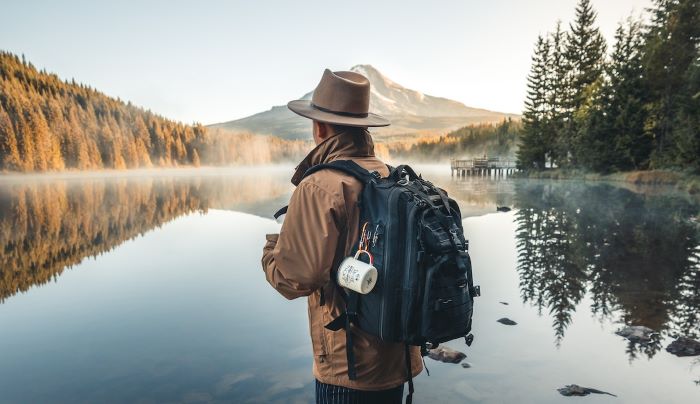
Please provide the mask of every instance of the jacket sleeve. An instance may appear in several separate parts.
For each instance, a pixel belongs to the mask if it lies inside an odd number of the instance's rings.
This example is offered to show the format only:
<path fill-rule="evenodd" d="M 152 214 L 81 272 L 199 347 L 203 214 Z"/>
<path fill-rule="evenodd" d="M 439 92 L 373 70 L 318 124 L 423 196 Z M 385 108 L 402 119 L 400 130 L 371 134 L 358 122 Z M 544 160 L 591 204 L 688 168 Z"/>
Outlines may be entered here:
<path fill-rule="evenodd" d="M 306 181 L 298 185 L 291 198 L 286 216 L 279 235 L 268 235 L 266 244 L 263 250 L 262 265 L 268 282 L 280 293 L 288 299 L 292 299 L 309 295 L 329 281 L 331 269 L 333 264 L 340 236 L 345 227 L 345 219 L 344 204 L 331 194 L 314 183 Z"/>

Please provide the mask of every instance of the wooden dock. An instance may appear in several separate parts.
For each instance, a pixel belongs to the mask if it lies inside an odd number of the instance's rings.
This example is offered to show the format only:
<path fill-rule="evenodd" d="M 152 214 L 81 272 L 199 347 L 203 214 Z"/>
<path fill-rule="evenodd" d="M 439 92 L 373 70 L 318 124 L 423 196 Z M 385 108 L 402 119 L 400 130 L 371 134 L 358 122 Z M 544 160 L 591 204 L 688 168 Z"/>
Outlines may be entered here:
<path fill-rule="evenodd" d="M 480 176 L 497 176 L 495 177 L 505 176 L 511 174 L 517 170 L 515 160 L 504 160 L 497 157 L 485 157 L 466 160 L 451 159 L 451 173 L 452 177 Z"/>

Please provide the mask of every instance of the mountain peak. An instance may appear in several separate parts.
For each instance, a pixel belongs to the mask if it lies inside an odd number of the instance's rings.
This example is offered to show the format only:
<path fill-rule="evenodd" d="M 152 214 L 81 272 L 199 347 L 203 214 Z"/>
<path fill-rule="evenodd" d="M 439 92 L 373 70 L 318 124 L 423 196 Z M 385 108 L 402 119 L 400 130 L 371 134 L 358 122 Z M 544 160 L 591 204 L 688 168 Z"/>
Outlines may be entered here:
<path fill-rule="evenodd" d="M 385 87 L 392 86 L 404 89 L 403 87 L 394 82 L 384 75 L 378 69 L 373 66 L 369 64 L 359 64 L 350 68 L 350 72 L 351 71 L 361 74 L 368 78 L 370 82 L 373 87 L 378 86 L 383 86 Z"/>
<path fill-rule="evenodd" d="M 362 74 L 366 73 L 370 74 L 383 75 L 379 72 L 380 71 L 370 64 L 358 64 L 351 67 L 350 71 L 356 72 Z"/>
<path fill-rule="evenodd" d="M 402 86 L 387 77 L 371 64 L 358 64 L 351 67 L 350 71 L 362 74 L 370 80 L 370 111 L 392 119 L 392 127 L 379 129 L 385 132 L 392 132 L 408 134 L 429 131 L 444 131 L 454 129 L 472 123 L 497 122 L 509 116 L 518 116 L 469 107 L 460 102 L 440 97 L 431 96 Z M 308 136 L 308 122 L 292 113 L 284 106 L 237 120 L 214 125 L 231 129 L 257 133 L 278 135 L 287 138 L 304 138 Z M 312 91 L 304 94 L 303 99 L 311 99 Z"/>

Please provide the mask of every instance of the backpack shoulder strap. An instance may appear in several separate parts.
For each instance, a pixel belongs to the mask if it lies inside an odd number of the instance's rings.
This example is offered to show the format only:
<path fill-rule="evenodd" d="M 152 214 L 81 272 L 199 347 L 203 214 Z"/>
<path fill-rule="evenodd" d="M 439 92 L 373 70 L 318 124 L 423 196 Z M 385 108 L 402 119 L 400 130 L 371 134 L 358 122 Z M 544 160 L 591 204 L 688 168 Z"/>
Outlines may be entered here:
<path fill-rule="evenodd" d="M 316 172 L 325 169 L 332 169 L 343 172 L 354 177 L 364 184 L 368 183 L 372 179 L 376 177 L 367 170 L 360 166 L 352 160 L 337 160 L 329 163 L 318 164 L 306 170 L 302 178 L 303 179 Z"/>
<path fill-rule="evenodd" d="M 281 215 L 282 215 L 286 214 L 288 209 L 288 205 L 286 205 L 275 212 L 273 216 L 276 221 Z"/>
<path fill-rule="evenodd" d="M 364 184 L 368 183 L 371 179 L 376 178 L 374 174 L 363 168 L 353 161 L 351 160 L 338 160 L 328 163 L 318 164 L 306 170 L 302 178 L 302 179 L 318 171 L 325 169 L 334 169 L 345 173 L 354 177 Z M 273 215 L 275 219 L 284 214 L 286 214 L 288 206 L 284 206 Z"/>

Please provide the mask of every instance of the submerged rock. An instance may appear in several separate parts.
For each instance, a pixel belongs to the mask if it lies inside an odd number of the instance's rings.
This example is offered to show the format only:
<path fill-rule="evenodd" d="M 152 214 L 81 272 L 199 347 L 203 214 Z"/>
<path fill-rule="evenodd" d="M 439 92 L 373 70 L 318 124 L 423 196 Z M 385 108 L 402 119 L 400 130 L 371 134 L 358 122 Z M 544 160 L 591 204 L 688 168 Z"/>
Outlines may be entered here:
<path fill-rule="evenodd" d="M 651 341 L 651 336 L 656 332 L 648 327 L 642 326 L 626 326 L 614 333 L 625 338 L 633 342 L 643 343 L 647 343 Z"/>
<path fill-rule="evenodd" d="M 497 323 L 498 322 L 505 325 L 517 325 L 517 322 L 514 321 L 508 318 L 504 318 L 497 319 Z"/>
<path fill-rule="evenodd" d="M 470 363 L 466 362 L 462 362 L 461 365 L 464 368 L 470 368 L 472 367 Z"/>
<path fill-rule="evenodd" d="M 666 349 L 668 352 L 677 356 L 693 356 L 700 355 L 700 342 L 690 338 L 684 337 L 680 337 L 669 344 Z"/>
<path fill-rule="evenodd" d="M 454 350 L 447 347 L 439 346 L 436 348 L 430 349 L 428 355 L 431 359 L 447 363 L 459 363 L 466 358 L 466 354 L 459 351 Z"/>
<path fill-rule="evenodd" d="M 616 395 L 611 393 L 591 388 L 579 386 L 575 384 L 571 384 L 566 386 L 562 388 L 557 389 L 560 394 L 566 396 L 583 396 L 591 394 L 591 393 L 596 394 L 603 394 L 612 396 L 617 397 Z"/>

